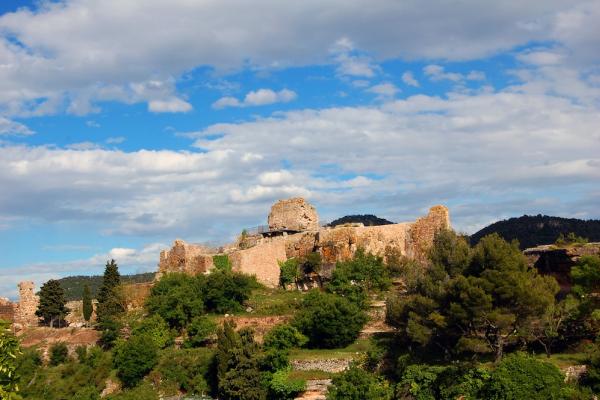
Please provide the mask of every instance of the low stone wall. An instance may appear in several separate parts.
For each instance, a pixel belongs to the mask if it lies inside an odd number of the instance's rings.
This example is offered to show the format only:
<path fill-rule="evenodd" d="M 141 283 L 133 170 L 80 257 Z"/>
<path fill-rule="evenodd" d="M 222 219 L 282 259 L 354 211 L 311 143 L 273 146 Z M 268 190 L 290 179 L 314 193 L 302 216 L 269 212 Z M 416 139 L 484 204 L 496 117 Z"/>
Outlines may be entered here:
<path fill-rule="evenodd" d="M 332 373 L 338 373 L 348 369 L 352 359 L 340 358 L 342 359 L 318 359 L 296 360 L 291 360 L 291 364 L 293 369 L 299 371 L 322 371 Z"/>

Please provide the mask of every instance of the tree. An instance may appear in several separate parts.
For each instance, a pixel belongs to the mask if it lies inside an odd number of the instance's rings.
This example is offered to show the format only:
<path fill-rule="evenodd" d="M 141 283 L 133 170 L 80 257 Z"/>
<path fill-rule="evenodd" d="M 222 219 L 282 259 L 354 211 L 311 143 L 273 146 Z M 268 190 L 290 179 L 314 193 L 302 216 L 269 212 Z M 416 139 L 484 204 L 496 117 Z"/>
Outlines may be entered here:
<path fill-rule="evenodd" d="M 51 279 L 44 284 L 40 289 L 38 309 L 35 314 L 43 319 L 43 321 L 51 327 L 55 326 L 56 321 L 59 328 L 62 326 L 62 322 L 69 310 L 66 306 L 64 291 L 57 280 Z"/>
<path fill-rule="evenodd" d="M 205 344 L 208 338 L 212 335 L 217 331 L 217 327 L 216 323 L 206 316 L 197 316 L 192 320 L 187 329 L 187 338 L 185 342 L 185 347 L 199 347 Z"/>
<path fill-rule="evenodd" d="M 162 277 L 151 289 L 150 295 L 146 301 L 146 308 L 150 314 L 158 314 L 168 323 L 170 327 L 180 331 L 187 326 L 193 318 L 204 313 L 203 289 L 205 276 L 191 277 L 187 275 L 179 273 L 170 273 Z"/>
<path fill-rule="evenodd" d="M 477 353 L 494 351 L 497 360 L 501 359 L 505 346 L 518 340 L 526 341 L 531 338 L 536 325 L 550 313 L 555 302 L 555 295 L 560 288 L 553 277 L 539 275 L 536 269 L 529 268 L 516 242 L 509 244 L 495 233 L 482 239 L 473 250 L 472 254 L 460 245 L 461 239 L 452 237 L 453 233 L 443 233 L 435 239 L 431 255 L 431 266 L 407 295 L 390 296 L 387 306 L 387 319 L 390 324 L 398 328 L 413 342 L 425 346 L 432 345 L 443 350 L 447 358 L 451 351 Z"/>
<path fill-rule="evenodd" d="M 392 390 L 386 381 L 374 374 L 366 371 L 353 364 L 350 368 L 341 374 L 335 376 L 332 380 L 332 384 L 329 389 L 327 395 L 327 400 L 388 400 L 392 398 Z"/>
<path fill-rule="evenodd" d="M 109 320 L 113 320 L 122 314 L 125 310 L 123 304 L 122 294 L 117 290 L 121 282 L 117 264 L 116 264 L 115 260 L 109 260 L 106 265 L 102 284 L 99 290 L 97 298 L 98 302 L 97 309 L 97 321 L 101 324 Z"/>
<path fill-rule="evenodd" d="M 308 337 L 308 346 L 315 348 L 330 348 L 343 347 L 350 344 L 356 339 L 367 319 L 365 313 L 355 304 L 343 297 L 333 294 L 320 292 L 319 290 L 312 290 L 303 299 L 302 307 L 296 315 L 292 323 L 298 330 Z"/>
<path fill-rule="evenodd" d="M 153 315 L 145 318 L 142 321 L 135 325 L 132 331 L 132 335 L 142 336 L 142 335 L 152 340 L 158 349 L 163 349 L 173 342 L 173 335 L 170 330 L 168 325 L 160 315 Z"/>
<path fill-rule="evenodd" d="M 558 368 L 551 364 L 539 361 L 529 356 L 522 354 L 511 354 L 502 360 L 491 374 L 490 378 L 480 395 L 481 398 L 496 400 L 528 399 L 533 400 L 545 400 L 566 399 L 565 390 L 564 376 Z"/>
<path fill-rule="evenodd" d="M 121 342 L 116 346 L 113 363 L 118 375 L 124 386 L 130 388 L 136 386 L 142 379 L 156 364 L 158 360 L 158 350 L 156 345 L 153 340 L 144 335 L 132 335 L 129 340 Z"/>
<path fill-rule="evenodd" d="M 225 313 L 241 311 L 243 309 L 242 304 L 249 299 L 252 289 L 259 287 L 259 285 L 254 277 L 238 273 L 234 273 L 223 270 L 215 270 L 207 276 L 203 284 L 203 297 L 205 306 L 207 311 L 221 314 Z"/>
<path fill-rule="evenodd" d="M 59 342 L 52 345 L 49 350 L 50 355 L 49 360 L 49 365 L 56 366 L 65 363 L 69 358 L 68 349 L 67 345 L 63 342 Z"/>
<path fill-rule="evenodd" d="M 239 333 L 235 331 L 235 324 L 230 321 L 225 321 L 223 328 L 218 331 L 216 359 L 217 367 L 218 391 L 219 399 L 228 400 L 267 400 L 267 390 L 265 383 L 264 374 L 260 367 L 261 356 L 260 348 L 254 340 L 251 330 L 243 330 Z"/>
<path fill-rule="evenodd" d="M 12 334 L 10 324 L 6 321 L 0 319 L 0 399 L 5 400 L 9 400 L 18 399 L 18 378 L 16 374 L 17 366 L 16 359 L 20 352 L 19 340 Z"/>
<path fill-rule="evenodd" d="M 88 323 L 89 323 L 91 316 L 93 312 L 93 307 L 91 295 L 90 290 L 88 285 L 87 284 L 84 286 L 83 293 L 82 308 L 84 320 Z"/>
<path fill-rule="evenodd" d="M 278 261 L 280 269 L 280 285 L 284 288 L 293 283 L 296 284 L 301 278 L 301 272 L 299 266 L 299 260 L 295 258 L 291 258 L 284 261 Z"/>
<path fill-rule="evenodd" d="M 308 338 L 298 331 L 294 326 L 287 324 L 278 324 L 265 335 L 263 342 L 264 347 L 269 349 L 286 350 L 303 346 L 308 340 Z"/>

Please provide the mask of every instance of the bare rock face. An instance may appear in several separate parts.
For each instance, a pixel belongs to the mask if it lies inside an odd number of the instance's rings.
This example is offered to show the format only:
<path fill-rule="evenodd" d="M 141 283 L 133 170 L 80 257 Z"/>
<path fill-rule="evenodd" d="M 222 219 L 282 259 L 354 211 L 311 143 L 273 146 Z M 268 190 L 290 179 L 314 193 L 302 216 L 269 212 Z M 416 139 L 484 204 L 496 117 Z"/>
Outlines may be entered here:
<path fill-rule="evenodd" d="M 288 231 L 315 231 L 319 229 L 319 219 L 315 208 L 302 198 L 290 198 L 292 199 L 280 200 L 274 204 L 268 217 L 268 224 L 271 231 L 283 230 Z"/>

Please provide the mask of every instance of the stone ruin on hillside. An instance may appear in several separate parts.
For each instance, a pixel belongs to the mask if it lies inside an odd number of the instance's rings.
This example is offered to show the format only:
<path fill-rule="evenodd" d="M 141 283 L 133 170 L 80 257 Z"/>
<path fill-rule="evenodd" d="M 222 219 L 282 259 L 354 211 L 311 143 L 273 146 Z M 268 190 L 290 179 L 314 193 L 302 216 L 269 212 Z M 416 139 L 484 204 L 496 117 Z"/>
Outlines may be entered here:
<path fill-rule="evenodd" d="M 258 281 L 269 287 L 275 287 L 279 285 L 280 262 L 292 258 L 302 258 L 313 252 L 320 253 L 324 270 L 331 270 L 337 262 L 351 259 L 359 248 L 380 256 L 385 256 L 390 250 L 412 259 L 424 260 L 437 231 L 450 228 L 449 210 L 444 206 L 438 205 L 430 208 L 428 214 L 414 221 L 380 226 L 363 226 L 359 224 L 350 226 L 320 227 L 318 215 L 314 207 L 301 197 L 277 201 L 272 207 L 268 219 L 268 228 L 244 235 L 233 245 L 217 250 L 176 240 L 172 248 L 161 252 L 159 261 L 157 278 L 168 272 L 182 272 L 192 275 L 208 273 L 214 267 L 213 256 L 220 254 L 227 254 L 234 271 L 255 275 Z"/>
<path fill-rule="evenodd" d="M 6 320 L 20 327 L 34 326 L 38 324 L 39 318 L 35 315 L 39 302 L 39 297 L 34 292 L 34 282 L 30 281 L 23 281 L 18 284 L 19 292 L 19 299 L 18 303 L 14 303 L 5 298 L 0 298 L 0 319 Z"/>

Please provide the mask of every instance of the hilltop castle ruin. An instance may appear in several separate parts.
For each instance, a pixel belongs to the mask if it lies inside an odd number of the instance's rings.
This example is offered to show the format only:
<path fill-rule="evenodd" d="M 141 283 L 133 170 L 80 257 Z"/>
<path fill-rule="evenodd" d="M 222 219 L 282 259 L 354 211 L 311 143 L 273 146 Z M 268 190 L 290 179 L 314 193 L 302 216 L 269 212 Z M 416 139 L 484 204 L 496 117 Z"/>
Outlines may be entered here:
<path fill-rule="evenodd" d="M 438 205 L 430 208 L 429 213 L 415 221 L 379 226 L 365 226 L 361 224 L 333 227 L 321 227 L 316 209 L 302 198 L 292 198 L 278 201 L 274 204 L 268 217 L 268 227 L 241 236 L 236 243 L 223 249 L 217 250 L 176 240 L 172 248 L 161 252 L 157 278 L 168 272 L 181 272 L 193 275 L 207 273 L 214 267 L 213 256 L 219 254 L 227 254 L 234 271 L 255 275 L 258 281 L 269 287 L 279 286 L 279 262 L 292 258 L 302 258 L 313 252 L 319 252 L 324 268 L 332 268 L 336 262 L 351 259 L 359 248 L 376 255 L 383 256 L 390 250 L 412 259 L 423 260 L 432 244 L 435 233 L 441 230 L 450 228 L 449 210 L 444 206 Z"/>

